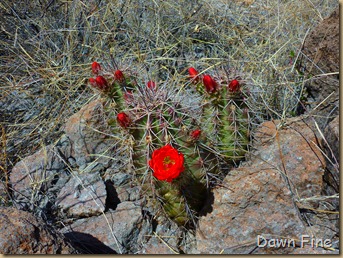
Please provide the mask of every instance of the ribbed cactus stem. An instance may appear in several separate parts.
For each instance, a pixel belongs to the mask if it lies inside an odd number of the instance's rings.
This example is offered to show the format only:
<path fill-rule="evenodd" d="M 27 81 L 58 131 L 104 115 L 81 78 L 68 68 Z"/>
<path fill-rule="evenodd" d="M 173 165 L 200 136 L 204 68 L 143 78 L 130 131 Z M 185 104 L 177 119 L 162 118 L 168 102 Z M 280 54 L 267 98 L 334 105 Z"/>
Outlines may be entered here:
<path fill-rule="evenodd" d="M 228 98 L 224 99 L 225 106 L 220 107 L 219 116 L 220 125 L 218 134 L 219 140 L 218 148 L 221 154 L 225 159 L 230 160 L 234 162 L 243 158 L 246 152 L 248 141 L 248 119 L 244 115 L 244 110 L 246 107 L 244 103 L 242 94 L 239 92 L 228 94 Z"/>
<path fill-rule="evenodd" d="M 115 101 L 116 105 L 115 109 L 116 108 L 118 110 L 123 110 L 125 107 L 124 95 L 123 90 L 120 85 L 117 81 L 114 81 L 111 88 L 109 89 L 108 96 Z"/>
<path fill-rule="evenodd" d="M 175 182 L 170 183 L 165 181 L 160 181 L 156 180 L 155 183 L 156 188 L 162 200 L 161 200 L 164 210 L 169 217 L 176 222 L 179 226 L 185 226 L 189 220 L 186 207 L 186 202 L 180 190 L 179 183 Z"/>

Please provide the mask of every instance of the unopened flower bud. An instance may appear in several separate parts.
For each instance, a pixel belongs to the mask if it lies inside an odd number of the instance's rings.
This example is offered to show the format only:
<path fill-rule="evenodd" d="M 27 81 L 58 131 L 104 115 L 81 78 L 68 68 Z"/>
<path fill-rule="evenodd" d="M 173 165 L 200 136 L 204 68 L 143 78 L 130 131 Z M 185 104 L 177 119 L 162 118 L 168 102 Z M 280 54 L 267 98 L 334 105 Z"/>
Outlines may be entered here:
<path fill-rule="evenodd" d="M 156 87 L 156 83 L 155 82 L 150 80 L 150 81 L 147 82 L 147 87 L 150 89 L 154 89 Z"/>
<path fill-rule="evenodd" d="M 198 76 L 199 74 L 197 70 L 195 68 L 191 67 L 188 69 L 189 77 L 193 82 L 193 83 L 197 83 L 199 80 L 199 76 Z"/>
<path fill-rule="evenodd" d="M 190 133 L 190 136 L 193 138 L 191 139 L 198 140 L 201 134 L 201 130 L 197 129 L 193 131 Z"/>
<path fill-rule="evenodd" d="M 97 87 L 101 90 L 107 90 L 108 86 L 107 80 L 102 76 L 97 76 L 95 80 L 96 82 Z"/>
<path fill-rule="evenodd" d="M 203 82 L 207 92 L 210 93 L 212 93 L 216 91 L 218 86 L 217 85 L 217 84 L 213 78 L 209 75 L 204 75 L 203 78 Z"/>
<path fill-rule="evenodd" d="M 117 70 L 114 72 L 115 81 L 116 80 L 120 82 L 123 82 L 125 79 L 124 74 L 121 72 L 123 71 Z"/>
<path fill-rule="evenodd" d="M 130 125 L 131 121 L 129 117 L 126 113 L 122 112 L 117 115 L 117 120 L 120 125 L 125 128 L 126 128 Z"/>
<path fill-rule="evenodd" d="M 240 85 L 238 81 L 236 80 L 232 80 L 229 84 L 228 86 L 229 90 L 229 91 L 234 92 L 238 92 L 240 89 Z"/>
<path fill-rule="evenodd" d="M 101 69 L 101 67 L 99 63 L 95 62 L 93 62 L 91 68 L 92 66 L 92 72 L 97 75 L 98 75 L 98 74 Z"/>

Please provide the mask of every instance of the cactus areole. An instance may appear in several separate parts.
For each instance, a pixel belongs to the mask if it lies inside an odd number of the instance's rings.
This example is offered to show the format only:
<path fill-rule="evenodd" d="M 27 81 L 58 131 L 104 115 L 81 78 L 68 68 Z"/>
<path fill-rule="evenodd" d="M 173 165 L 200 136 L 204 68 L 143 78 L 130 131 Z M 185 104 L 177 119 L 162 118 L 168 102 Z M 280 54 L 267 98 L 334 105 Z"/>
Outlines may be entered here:
<path fill-rule="evenodd" d="M 184 158 L 183 154 L 179 152 L 169 144 L 165 146 L 156 150 L 152 154 L 152 158 L 149 162 L 149 165 L 153 171 L 153 176 L 159 180 L 163 181 L 172 182 L 172 180 L 178 177 L 184 170 Z"/>

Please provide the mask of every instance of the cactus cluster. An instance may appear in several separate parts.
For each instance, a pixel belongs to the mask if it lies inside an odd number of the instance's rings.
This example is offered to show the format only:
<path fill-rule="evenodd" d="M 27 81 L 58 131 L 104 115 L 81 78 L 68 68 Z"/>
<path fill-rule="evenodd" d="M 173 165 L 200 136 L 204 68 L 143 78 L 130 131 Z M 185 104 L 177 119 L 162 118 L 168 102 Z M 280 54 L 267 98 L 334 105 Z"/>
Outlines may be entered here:
<path fill-rule="evenodd" d="M 166 214 L 180 226 L 188 226 L 193 224 L 208 195 L 210 185 L 208 179 L 210 175 L 218 175 L 221 171 L 220 162 L 233 163 L 244 157 L 248 142 L 248 114 L 239 80 L 223 81 L 219 82 L 207 74 L 201 75 L 193 68 L 189 68 L 188 74 L 175 83 L 168 81 L 157 83 L 153 81 L 143 82 L 137 76 L 118 70 L 111 73 L 104 73 L 99 63 L 93 62 L 92 71 L 96 78 L 89 78 L 89 84 L 114 102 L 113 118 L 108 121 L 114 130 L 122 130 L 132 138 L 132 162 L 136 178 L 140 183 L 146 195 L 156 196 L 163 208 Z M 198 102 L 199 110 L 194 109 L 195 105 L 187 103 L 187 93 L 189 89 L 198 91 Z"/>

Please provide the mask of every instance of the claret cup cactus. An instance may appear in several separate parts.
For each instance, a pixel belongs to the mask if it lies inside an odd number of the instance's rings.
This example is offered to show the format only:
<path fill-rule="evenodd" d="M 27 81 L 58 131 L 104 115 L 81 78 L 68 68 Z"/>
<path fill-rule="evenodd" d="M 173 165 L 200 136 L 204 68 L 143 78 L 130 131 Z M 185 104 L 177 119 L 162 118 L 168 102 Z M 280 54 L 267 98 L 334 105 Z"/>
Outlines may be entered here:
<path fill-rule="evenodd" d="M 103 73 L 101 64 L 93 61 L 92 70 L 95 77 L 89 79 L 89 84 L 114 103 L 111 107 L 113 116 L 109 121 L 114 131 L 122 130 L 132 141 L 132 161 L 135 177 L 142 186 L 143 193 L 151 199 L 158 200 L 166 214 L 179 225 L 188 227 L 194 225 L 197 215 L 203 207 L 211 186 L 209 178 L 222 173 L 221 166 L 223 162 L 233 164 L 244 157 L 248 141 L 248 124 L 247 111 L 240 83 L 237 79 L 218 82 L 214 77 L 208 74 L 201 75 L 194 67 L 189 68 L 188 78 L 182 77 L 176 82 L 167 81 L 163 83 L 152 80 L 147 81 L 120 70 Z M 194 93 L 194 89 L 198 90 L 198 94 Z"/>

